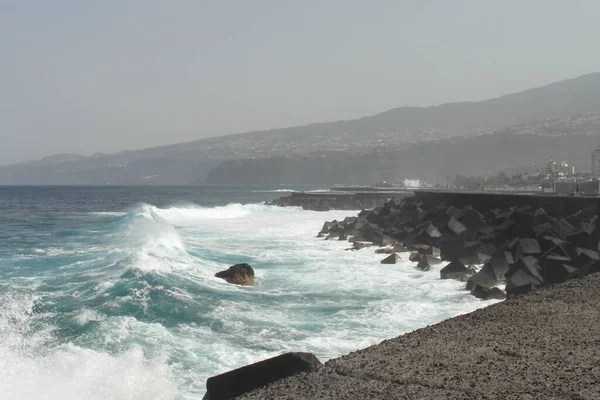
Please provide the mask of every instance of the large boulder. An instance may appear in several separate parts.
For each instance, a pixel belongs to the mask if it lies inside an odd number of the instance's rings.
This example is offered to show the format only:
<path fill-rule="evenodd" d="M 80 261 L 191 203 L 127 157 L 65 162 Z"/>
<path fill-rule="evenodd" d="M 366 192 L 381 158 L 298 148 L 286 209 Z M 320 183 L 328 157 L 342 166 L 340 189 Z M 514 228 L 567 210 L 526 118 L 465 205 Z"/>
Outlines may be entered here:
<path fill-rule="evenodd" d="M 236 264 L 230 267 L 227 270 L 218 272 L 215 276 L 221 278 L 225 280 L 229 283 L 248 286 L 254 284 L 255 275 L 254 271 L 251 266 L 245 263 L 240 264 Z"/>
<path fill-rule="evenodd" d="M 409 260 L 415 262 L 419 262 L 421 260 L 422 256 L 419 252 L 412 252 L 409 257 Z"/>
<path fill-rule="evenodd" d="M 465 281 L 469 278 L 475 273 L 472 269 L 468 268 L 458 260 L 454 260 L 446 266 L 440 271 L 440 279 L 453 279 L 463 281 Z"/>
<path fill-rule="evenodd" d="M 515 243 L 514 247 L 513 260 L 517 261 L 523 257 L 528 255 L 532 255 L 537 256 L 541 254 L 541 249 L 539 244 L 537 240 L 529 238 L 520 238 Z"/>
<path fill-rule="evenodd" d="M 443 261 L 442 260 L 438 258 L 431 255 L 424 255 L 419 261 L 416 267 L 424 271 L 428 271 L 432 265 L 436 265 L 441 263 Z"/>
<path fill-rule="evenodd" d="M 401 257 L 398 255 L 394 253 L 395 254 L 391 254 L 387 257 L 381 261 L 381 264 L 395 264 L 396 262 L 401 260 Z"/>
<path fill-rule="evenodd" d="M 313 371 L 323 364 L 311 353 L 288 353 L 252 364 L 215 376 L 208 378 L 206 383 L 207 393 L 202 400 L 227 400 L 235 398 L 258 388 L 301 372 L 308 372 Z"/>
<path fill-rule="evenodd" d="M 563 256 L 555 254 L 550 254 L 543 257 L 540 262 L 542 268 L 544 281 L 547 283 L 556 283 L 563 282 L 577 275 L 577 269 L 571 265 L 571 258 L 567 256 Z"/>
<path fill-rule="evenodd" d="M 480 264 L 484 264 L 489 261 L 492 257 L 492 256 L 496 251 L 496 247 L 491 243 L 487 243 L 477 249 L 477 257 L 479 261 Z"/>
<path fill-rule="evenodd" d="M 372 245 L 372 243 L 366 242 L 360 242 L 356 241 L 358 242 L 353 242 L 353 249 L 355 250 L 359 250 L 367 247 L 371 247 Z"/>
<path fill-rule="evenodd" d="M 490 287 L 479 284 L 475 284 L 471 290 L 471 294 L 476 297 L 483 300 L 494 299 L 502 300 L 506 298 L 506 293 L 498 287 Z"/>
<path fill-rule="evenodd" d="M 477 285 L 490 288 L 495 286 L 500 283 L 496 278 L 496 276 L 490 264 L 488 263 L 483 266 L 477 273 L 469 278 L 466 285 L 467 290 L 471 290 Z"/>
<path fill-rule="evenodd" d="M 504 276 L 506 272 L 510 269 L 510 265 L 514 263 L 513 262 L 512 253 L 502 250 L 495 253 L 490 259 L 488 263 L 497 281 L 504 281 Z"/>
<path fill-rule="evenodd" d="M 455 218 L 450 216 L 450 220 L 448 222 L 448 228 L 457 235 L 459 235 L 468 229 L 467 228 L 466 226 L 465 226 L 459 221 Z"/>
<path fill-rule="evenodd" d="M 542 275 L 542 271 L 537 259 L 532 256 L 525 256 L 516 262 L 505 275 L 507 283 L 506 290 L 507 296 L 510 298 L 539 288 L 544 282 Z"/>

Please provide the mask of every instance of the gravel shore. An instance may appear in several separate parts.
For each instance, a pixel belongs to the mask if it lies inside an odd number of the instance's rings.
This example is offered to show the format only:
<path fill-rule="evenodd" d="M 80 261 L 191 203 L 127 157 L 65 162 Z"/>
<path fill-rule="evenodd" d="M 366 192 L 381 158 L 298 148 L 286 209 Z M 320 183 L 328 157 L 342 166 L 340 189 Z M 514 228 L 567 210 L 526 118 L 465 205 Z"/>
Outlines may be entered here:
<path fill-rule="evenodd" d="M 319 371 L 292 376 L 239 398 L 245 399 L 499 399 L 565 399 L 600 400 L 600 273 L 586 277 L 546 287 L 522 297 L 508 300 L 471 313 L 453 318 L 329 361 Z"/>

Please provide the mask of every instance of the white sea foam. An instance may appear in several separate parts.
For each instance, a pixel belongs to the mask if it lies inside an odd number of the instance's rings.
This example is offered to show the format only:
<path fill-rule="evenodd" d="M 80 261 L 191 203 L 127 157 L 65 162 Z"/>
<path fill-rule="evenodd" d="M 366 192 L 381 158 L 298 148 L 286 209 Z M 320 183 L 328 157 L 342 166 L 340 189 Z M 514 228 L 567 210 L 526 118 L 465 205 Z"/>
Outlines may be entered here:
<path fill-rule="evenodd" d="M 164 357 L 147 358 L 142 348 L 134 346 L 117 355 L 110 354 L 69 344 L 52 347 L 53 333 L 52 328 L 31 330 L 30 324 L 33 320 L 33 305 L 36 299 L 31 293 L 15 290 L 11 290 L 0 294 L 0 305 L 3 311 L 0 316 L 0 392 L 3 399 L 47 399 L 51 400 L 90 399 L 134 399 L 141 398 L 174 399 L 178 392 L 172 370 Z"/>
<path fill-rule="evenodd" d="M 34 334 L 13 327 L 27 325 L 33 313 L 32 300 L 22 307 L 26 312 L 7 318 L 0 313 L 0 334 L 8 332 L 9 340 L 0 343 L 0 393 L 9 393 L 11 398 L 106 398 L 123 399 L 146 398 L 202 398 L 205 381 L 209 376 L 287 351 L 311 351 L 324 360 L 495 302 L 477 300 L 464 290 L 464 283 L 439 279 L 440 265 L 427 272 L 417 270 L 414 263 L 403 261 L 394 265 L 379 264 L 384 255 L 375 254 L 373 248 L 348 252 L 349 242 L 314 238 L 325 220 L 340 219 L 357 213 L 345 211 L 315 212 L 291 208 L 233 204 L 214 208 L 194 206 L 162 208 L 143 204 L 128 214 L 119 230 L 101 238 L 107 254 L 117 258 L 104 266 L 81 272 L 81 276 L 97 281 L 97 286 L 86 294 L 87 298 L 106 296 L 115 288 L 123 271 L 107 275 L 113 266 L 135 270 L 138 275 L 152 274 L 178 281 L 177 286 L 141 280 L 121 295 L 106 300 L 106 308 L 114 311 L 136 306 L 144 317 L 141 321 L 129 315 L 107 316 L 100 311 L 81 307 L 69 318 L 80 326 L 96 320 L 96 329 L 86 334 L 87 343 L 41 346 L 47 342 L 52 343 L 52 327 Z M 249 262 L 256 271 L 255 287 L 242 287 L 229 284 L 213 275 L 237 262 Z M 157 294 L 169 300 L 163 309 L 158 302 Z M 171 323 L 168 319 L 179 315 L 187 319 Z M 63 270 L 64 274 L 75 274 L 74 267 Z M 26 344 L 32 336 L 40 346 Z M 89 262 L 99 263 L 95 253 Z"/>

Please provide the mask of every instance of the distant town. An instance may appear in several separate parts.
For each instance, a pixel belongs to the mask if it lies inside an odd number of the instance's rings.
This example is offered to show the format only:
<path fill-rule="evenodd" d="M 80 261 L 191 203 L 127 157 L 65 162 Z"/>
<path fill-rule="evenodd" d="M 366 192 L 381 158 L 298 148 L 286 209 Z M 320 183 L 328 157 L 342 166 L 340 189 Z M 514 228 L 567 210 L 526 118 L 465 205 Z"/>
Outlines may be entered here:
<path fill-rule="evenodd" d="M 469 176 L 457 175 L 453 177 L 448 176 L 445 183 L 437 183 L 431 184 L 425 181 L 408 179 L 398 184 L 389 184 L 383 181 L 377 182 L 378 186 L 403 186 L 407 188 L 424 188 L 466 190 L 516 190 L 539 191 L 546 193 L 554 193 L 562 195 L 573 195 L 598 196 L 600 192 L 600 146 L 591 152 L 589 171 L 577 171 L 573 165 L 566 160 L 558 161 L 551 159 L 545 164 L 538 167 L 536 171 L 529 173 L 521 172 L 511 175 L 501 172 L 494 176 L 485 177 L 481 176 Z"/>

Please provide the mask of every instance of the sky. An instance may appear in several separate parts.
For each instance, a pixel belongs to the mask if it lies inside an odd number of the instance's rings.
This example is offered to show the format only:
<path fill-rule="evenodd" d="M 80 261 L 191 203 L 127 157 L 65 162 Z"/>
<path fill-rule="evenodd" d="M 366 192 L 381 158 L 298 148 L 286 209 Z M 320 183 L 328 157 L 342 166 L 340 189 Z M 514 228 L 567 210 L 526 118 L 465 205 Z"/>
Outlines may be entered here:
<path fill-rule="evenodd" d="M 400 106 L 427 106 L 456 101 L 477 101 L 589 73 L 600 71 L 600 1 L 594 0 L 371 0 L 301 0 L 218 0 L 113 0 L 91 1 L 69 0 L 0 0 L 0 165 L 34 159 L 58 153 L 92 154 L 164 145 L 232 133 L 362 117 Z"/>

